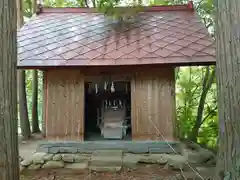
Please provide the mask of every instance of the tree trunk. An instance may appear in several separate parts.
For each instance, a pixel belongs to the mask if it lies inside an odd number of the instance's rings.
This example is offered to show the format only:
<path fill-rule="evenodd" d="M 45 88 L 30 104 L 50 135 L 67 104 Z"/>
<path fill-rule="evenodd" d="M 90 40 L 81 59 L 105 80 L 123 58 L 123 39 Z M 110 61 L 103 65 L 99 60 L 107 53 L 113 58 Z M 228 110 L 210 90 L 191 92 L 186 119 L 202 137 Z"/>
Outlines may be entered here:
<path fill-rule="evenodd" d="M 0 109 L 0 180 L 19 180 L 19 164 L 18 151 L 17 114 L 17 93 L 16 89 L 17 85 L 16 79 L 17 45 L 17 23 L 16 4 L 16 0 L 0 0 L 0 12 L 1 16 L 0 21 L 0 39 L 1 37 L 0 46 Z"/>
<path fill-rule="evenodd" d="M 32 133 L 39 133 L 40 131 L 39 125 L 38 112 L 38 72 L 37 70 L 33 70 L 32 73 Z M 37 5 L 37 4 L 36 0 L 33 0 L 32 3 L 32 11 L 34 15 L 36 13 Z"/>
<path fill-rule="evenodd" d="M 217 12 L 216 15 L 216 30 L 217 52 L 216 71 L 217 75 L 218 103 L 219 115 L 218 113 L 220 130 L 219 135 L 219 149 L 217 167 L 217 172 L 216 179 L 220 179 L 222 174 L 226 180 L 235 180 L 239 179 L 240 175 L 240 141 L 239 137 L 240 131 L 240 65 L 240 11 L 240 0 L 222 0 L 220 1 L 216 1 Z"/>
<path fill-rule="evenodd" d="M 32 13 L 35 14 L 37 10 L 37 0 L 32 0 Z"/>
<path fill-rule="evenodd" d="M 29 124 L 28 111 L 27 106 L 26 93 L 25 76 L 25 71 L 23 70 L 18 70 L 18 88 L 19 106 L 20 124 L 21 129 L 21 133 L 24 139 L 28 139 L 31 137 L 30 122 Z"/>
<path fill-rule="evenodd" d="M 204 78 L 202 87 L 202 91 L 198 107 L 198 109 L 195 124 L 192 130 L 191 139 L 192 141 L 197 142 L 197 139 L 200 127 L 201 127 L 203 118 L 204 107 L 207 95 L 207 94 L 211 87 L 215 77 L 215 68 L 210 74 L 210 67 L 208 67 L 207 66 L 206 71 Z"/>
<path fill-rule="evenodd" d="M 38 71 L 34 70 L 33 69 L 32 76 L 32 133 L 39 133 L 40 131 L 38 117 Z"/>
<path fill-rule="evenodd" d="M 29 122 L 27 106 L 26 92 L 25 77 L 26 79 L 25 71 L 23 70 L 18 70 L 18 77 L 17 75 L 18 81 L 18 91 L 19 107 L 20 121 L 21 133 L 24 139 L 29 139 L 31 136 L 30 124 Z M 23 24 L 23 19 L 22 0 L 17 0 L 17 23 L 19 29 Z"/>

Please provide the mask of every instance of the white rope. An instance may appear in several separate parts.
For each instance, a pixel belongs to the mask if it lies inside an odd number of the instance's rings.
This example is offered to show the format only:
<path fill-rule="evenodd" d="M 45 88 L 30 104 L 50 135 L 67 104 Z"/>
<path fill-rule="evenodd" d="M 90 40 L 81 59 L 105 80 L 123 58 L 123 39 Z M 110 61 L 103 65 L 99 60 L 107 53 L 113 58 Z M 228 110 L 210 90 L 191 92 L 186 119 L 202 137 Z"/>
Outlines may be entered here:
<path fill-rule="evenodd" d="M 149 120 L 154 127 L 161 137 L 166 143 L 173 151 L 175 154 L 178 154 L 174 148 L 169 144 L 161 133 L 153 122 L 153 121 L 149 119 Z M 195 173 L 196 173 L 197 177 L 198 175 L 202 180 L 206 180 L 190 165 L 187 161 L 186 163 L 191 170 Z M 182 168 L 180 168 L 180 169 L 183 175 L 183 173 Z M 185 176 L 184 178 L 186 178 Z"/>

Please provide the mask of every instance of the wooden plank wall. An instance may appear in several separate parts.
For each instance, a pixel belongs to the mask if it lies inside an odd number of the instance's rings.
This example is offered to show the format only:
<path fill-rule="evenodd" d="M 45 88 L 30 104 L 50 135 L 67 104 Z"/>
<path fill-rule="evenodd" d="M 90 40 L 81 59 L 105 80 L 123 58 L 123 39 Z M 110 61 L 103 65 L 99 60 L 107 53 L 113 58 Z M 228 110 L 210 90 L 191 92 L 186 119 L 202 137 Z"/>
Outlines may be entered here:
<path fill-rule="evenodd" d="M 84 140 L 84 78 L 79 70 L 56 70 L 52 69 L 45 72 L 45 80 L 44 78 L 46 84 L 45 89 L 46 91 L 45 96 L 48 96 L 45 99 L 45 120 L 46 138 L 53 140 Z"/>
<path fill-rule="evenodd" d="M 131 86 L 132 94 L 131 92 L 132 104 L 132 140 L 163 140 L 162 135 L 165 140 L 174 140 L 174 136 L 175 108 L 175 85 L 174 68 L 167 68 L 158 69 L 152 69 L 149 71 L 144 71 L 136 73 L 135 78 L 133 78 L 131 82 Z"/>

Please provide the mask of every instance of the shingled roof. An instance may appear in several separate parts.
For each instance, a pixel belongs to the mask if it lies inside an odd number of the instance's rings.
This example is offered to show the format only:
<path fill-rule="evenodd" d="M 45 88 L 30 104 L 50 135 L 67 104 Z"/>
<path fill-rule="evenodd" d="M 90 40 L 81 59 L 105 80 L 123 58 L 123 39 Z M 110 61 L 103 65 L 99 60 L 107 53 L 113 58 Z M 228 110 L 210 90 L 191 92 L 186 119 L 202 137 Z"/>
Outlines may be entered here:
<path fill-rule="evenodd" d="M 144 12 L 140 13 L 141 21 L 133 25 L 128 31 L 129 39 L 125 37 L 124 33 L 120 33 L 117 40 L 111 28 L 114 22 L 100 13 L 96 13 L 92 8 L 42 8 L 40 14 L 34 17 L 19 30 L 18 35 L 18 68 L 34 68 L 72 66 L 89 66 L 112 65 L 132 65 L 155 64 L 189 65 L 206 64 L 215 64 L 215 43 L 202 22 L 193 10 L 191 4 L 186 5 L 170 6 L 157 6 L 145 8 Z"/>

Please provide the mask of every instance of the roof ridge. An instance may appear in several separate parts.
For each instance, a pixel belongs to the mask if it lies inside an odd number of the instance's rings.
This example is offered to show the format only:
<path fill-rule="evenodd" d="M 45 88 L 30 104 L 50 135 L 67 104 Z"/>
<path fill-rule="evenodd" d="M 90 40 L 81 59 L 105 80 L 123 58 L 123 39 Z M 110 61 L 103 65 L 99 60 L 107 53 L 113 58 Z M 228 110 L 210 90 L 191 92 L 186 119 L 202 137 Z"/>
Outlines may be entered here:
<path fill-rule="evenodd" d="M 97 8 L 79 7 L 63 7 L 59 8 L 47 7 L 42 6 L 44 5 L 38 4 L 38 7 L 37 14 L 46 13 L 95 13 L 99 12 L 95 9 Z M 169 5 L 164 5 L 146 6 L 142 6 L 143 8 L 143 12 L 148 12 L 167 11 L 194 11 L 193 1 L 190 0 L 187 4 Z M 135 7 L 116 7 L 119 8 L 124 8 L 128 9 L 133 8 L 137 8 Z"/>

